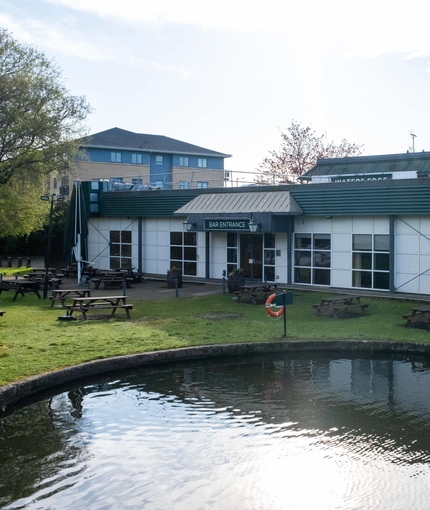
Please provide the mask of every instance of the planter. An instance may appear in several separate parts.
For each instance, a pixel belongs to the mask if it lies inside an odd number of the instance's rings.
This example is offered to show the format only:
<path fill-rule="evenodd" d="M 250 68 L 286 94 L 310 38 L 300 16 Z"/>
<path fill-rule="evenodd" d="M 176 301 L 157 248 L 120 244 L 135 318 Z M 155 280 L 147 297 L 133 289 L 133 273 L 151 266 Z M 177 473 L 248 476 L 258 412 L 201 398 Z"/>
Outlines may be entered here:
<path fill-rule="evenodd" d="M 182 288 L 182 275 L 181 271 L 168 271 L 167 274 L 167 287 L 170 288 L 175 288 L 176 286 L 176 282 L 174 281 L 178 280 L 178 288 Z"/>
<path fill-rule="evenodd" d="M 233 293 L 236 291 L 241 291 L 240 287 L 244 285 L 245 285 L 245 278 L 243 274 L 238 274 L 240 275 L 233 275 L 229 276 L 227 281 L 228 289 L 229 293 Z"/>

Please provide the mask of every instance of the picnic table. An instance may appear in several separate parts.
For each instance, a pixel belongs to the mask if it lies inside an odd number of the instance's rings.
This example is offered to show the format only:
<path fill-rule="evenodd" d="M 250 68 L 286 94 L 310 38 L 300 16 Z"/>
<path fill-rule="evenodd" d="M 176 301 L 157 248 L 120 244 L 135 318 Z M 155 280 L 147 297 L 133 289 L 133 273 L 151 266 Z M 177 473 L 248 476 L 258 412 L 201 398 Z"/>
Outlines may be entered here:
<path fill-rule="evenodd" d="M 111 271 L 102 273 L 97 277 L 90 280 L 95 284 L 95 289 L 99 289 L 100 285 L 103 283 L 105 289 L 109 287 L 110 288 L 116 287 L 117 288 L 122 288 L 123 283 L 125 282 L 127 288 L 131 288 L 131 284 L 134 280 L 133 276 L 129 276 L 127 272 L 123 271 Z"/>
<path fill-rule="evenodd" d="M 55 301 L 59 300 L 64 308 L 66 298 L 67 299 L 71 299 L 77 297 L 91 297 L 91 293 L 90 289 L 52 289 L 52 295 L 48 297 L 51 301 L 51 307 L 55 306 L 54 305 Z"/>
<path fill-rule="evenodd" d="M 15 292 L 13 299 L 14 302 L 20 293 L 23 297 L 27 293 L 35 293 L 40 300 L 41 297 L 39 291 L 39 283 L 35 281 L 31 281 L 24 279 L 2 279 L 0 282 L 0 295 L 4 291 L 10 291 Z"/>
<path fill-rule="evenodd" d="M 251 284 L 240 286 L 240 290 L 233 292 L 237 297 L 237 302 L 240 302 L 242 297 L 248 297 L 253 304 L 257 304 L 257 297 L 262 296 L 266 299 L 270 295 L 277 291 L 277 284 L 260 282 L 259 283 Z"/>
<path fill-rule="evenodd" d="M 339 319 L 338 313 L 341 312 L 351 312 L 349 311 L 360 308 L 364 316 L 365 310 L 368 306 L 368 304 L 361 301 L 362 296 L 358 295 L 338 295 L 322 298 L 319 303 L 311 305 L 316 309 L 318 316 L 322 313 Z"/>
<path fill-rule="evenodd" d="M 87 320 L 87 312 L 97 310 L 104 309 L 111 310 L 111 316 L 113 316 L 118 308 L 126 310 L 127 318 L 131 318 L 129 310 L 133 308 L 133 304 L 127 304 L 127 296 L 121 295 L 123 296 L 109 296 L 87 297 L 74 297 L 72 303 L 64 305 L 68 309 L 68 313 L 71 317 L 75 311 L 81 312 L 84 320 Z"/>
<path fill-rule="evenodd" d="M 430 302 L 429 304 L 412 308 L 412 311 L 408 314 L 403 314 L 403 318 L 407 320 L 406 327 L 409 327 L 413 323 L 421 323 L 425 325 L 430 329 Z"/>
<path fill-rule="evenodd" d="M 45 278 L 46 274 L 39 272 L 28 273 L 22 276 L 28 281 L 32 281 L 41 284 L 45 283 Z M 62 281 L 62 275 L 57 275 L 53 273 L 48 273 L 48 285 L 53 288 L 59 288 Z"/>
<path fill-rule="evenodd" d="M 0 316 L 3 316 L 6 312 L 1 310 L 0 311 Z"/>

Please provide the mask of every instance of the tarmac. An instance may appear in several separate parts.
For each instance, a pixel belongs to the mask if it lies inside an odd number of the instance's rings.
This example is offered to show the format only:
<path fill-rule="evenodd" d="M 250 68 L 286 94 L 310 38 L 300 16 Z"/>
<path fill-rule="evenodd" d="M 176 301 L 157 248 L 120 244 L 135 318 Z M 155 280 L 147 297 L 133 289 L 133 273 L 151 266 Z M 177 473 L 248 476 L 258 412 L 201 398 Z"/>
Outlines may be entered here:
<path fill-rule="evenodd" d="M 181 288 L 168 288 L 166 280 L 156 278 L 146 277 L 140 282 L 133 282 L 130 288 L 126 288 L 125 292 L 128 297 L 130 302 L 142 300 L 153 300 L 204 296 L 216 294 L 222 294 L 225 286 L 225 292 L 228 293 L 227 282 L 225 279 L 225 284 L 219 281 L 192 281 L 184 280 Z M 123 294 L 124 290 L 116 288 L 114 289 L 104 289 L 102 284 L 99 289 L 94 289 L 94 284 L 91 283 L 91 296 L 116 295 Z M 77 278 L 63 278 L 60 288 L 65 289 L 85 288 L 89 284 L 78 284 Z"/>

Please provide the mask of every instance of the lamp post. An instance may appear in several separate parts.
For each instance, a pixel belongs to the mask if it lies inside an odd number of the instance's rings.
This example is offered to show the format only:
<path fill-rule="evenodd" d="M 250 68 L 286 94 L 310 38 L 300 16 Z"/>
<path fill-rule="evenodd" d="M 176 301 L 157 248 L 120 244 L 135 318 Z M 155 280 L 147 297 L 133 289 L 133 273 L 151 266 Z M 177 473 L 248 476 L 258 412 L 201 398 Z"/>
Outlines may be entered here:
<path fill-rule="evenodd" d="M 46 253 L 45 266 L 44 284 L 43 291 L 43 299 L 47 299 L 48 289 L 49 272 L 50 258 L 51 247 L 52 229 L 53 207 L 55 201 L 63 201 L 64 197 L 61 195 L 57 196 L 56 194 L 47 195 L 47 194 L 40 197 L 41 200 L 46 201 L 50 201 L 50 212 L 49 221 L 48 236 Z"/>

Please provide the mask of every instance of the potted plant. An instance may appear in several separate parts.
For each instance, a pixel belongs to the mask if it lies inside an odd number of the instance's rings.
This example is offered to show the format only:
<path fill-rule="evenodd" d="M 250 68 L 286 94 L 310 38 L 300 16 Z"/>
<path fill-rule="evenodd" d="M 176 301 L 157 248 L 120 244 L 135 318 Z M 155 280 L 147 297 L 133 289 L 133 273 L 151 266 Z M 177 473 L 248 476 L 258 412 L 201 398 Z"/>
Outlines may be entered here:
<path fill-rule="evenodd" d="M 244 272 L 242 268 L 235 268 L 229 273 L 227 282 L 228 286 L 229 293 L 234 293 L 235 291 L 239 291 L 241 286 L 245 285 L 245 281 Z"/>
<path fill-rule="evenodd" d="M 168 288 L 175 288 L 176 286 L 176 279 L 178 282 L 178 288 L 182 288 L 182 270 L 181 268 L 176 266 L 172 266 L 167 272 L 167 284 Z"/>

